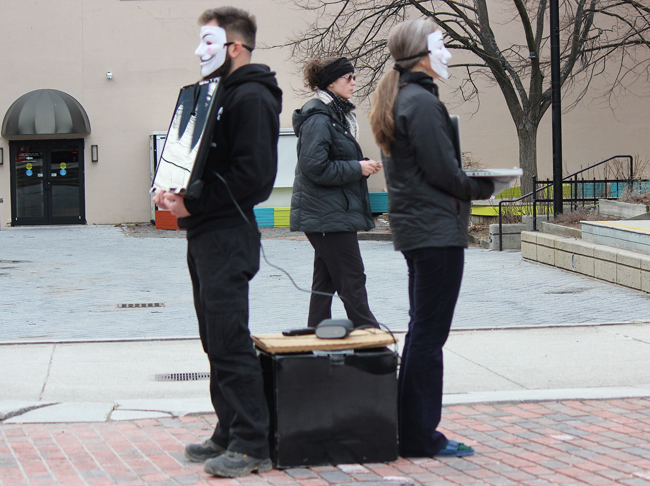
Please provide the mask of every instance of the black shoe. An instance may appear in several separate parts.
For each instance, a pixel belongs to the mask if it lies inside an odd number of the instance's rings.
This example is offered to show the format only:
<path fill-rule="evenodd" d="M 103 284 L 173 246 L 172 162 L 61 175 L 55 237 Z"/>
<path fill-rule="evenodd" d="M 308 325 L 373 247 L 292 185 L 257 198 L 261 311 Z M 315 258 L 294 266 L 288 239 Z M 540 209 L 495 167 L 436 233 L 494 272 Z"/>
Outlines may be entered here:
<path fill-rule="evenodd" d="M 185 457 L 193 462 L 204 462 L 209 459 L 218 457 L 226 451 L 226 449 L 216 444 L 211 440 L 209 439 L 201 444 L 190 444 L 185 447 Z"/>
<path fill-rule="evenodd" d="M 268 471 L 272 469 L 272 464 L 270 459 L 257 459 L 245 454 L 229 451 L 227 451 L 218 457 L 209 460 L 205 462 L 204 471 L 209 474 L 219 477 L 239 477 L 248 475 L 254 472 L 260 473 Z"/>

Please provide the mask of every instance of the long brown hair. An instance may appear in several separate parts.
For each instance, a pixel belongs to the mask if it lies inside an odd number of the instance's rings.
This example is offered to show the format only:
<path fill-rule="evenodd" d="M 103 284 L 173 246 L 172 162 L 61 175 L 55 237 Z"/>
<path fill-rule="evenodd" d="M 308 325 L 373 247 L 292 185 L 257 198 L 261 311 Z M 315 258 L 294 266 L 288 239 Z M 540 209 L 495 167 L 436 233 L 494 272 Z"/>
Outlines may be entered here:
<path fill-rule="evenodd" d="M 390 155 L 390 147 L 394 137 L 394 124 L 393 109 L 399 88 L 399 78 L 400 74 L 396 69 L 392 69 L 384 74 L 376 90 L 373 95 L 372 106 L 369 117 L 371 127 L 377 144 L 386 155 Z M 387 46 L 393 59 L 407 58 L 427 51 L 427 36 L 439 28 L 432 19 L 427 18 L 404 21 L 391 29 L 388 39 Z M 422 57 L 416 58 L 395 63 L 404 71 L 410 71 L 421 61 Z"/>

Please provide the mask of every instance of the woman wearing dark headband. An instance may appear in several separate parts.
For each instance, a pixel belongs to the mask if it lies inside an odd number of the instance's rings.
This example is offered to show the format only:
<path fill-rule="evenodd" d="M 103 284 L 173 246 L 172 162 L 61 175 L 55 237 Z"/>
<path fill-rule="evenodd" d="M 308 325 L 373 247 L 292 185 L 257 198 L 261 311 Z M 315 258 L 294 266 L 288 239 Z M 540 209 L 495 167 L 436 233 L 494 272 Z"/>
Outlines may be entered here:
<path fill-rule="evenodd" d="M 464 263 L 464 250 L 468 245 L 467 232 L 471 200 L 487 198 L 494 192 L 494 184 L 488 180 L 471 179 L 463 172 L 452 124 L 446 109 L 439 99 L 434 79 L 448 77 L 447 63 L 451 55 L 443 44 L 443 34 L 432 20 L 419 19 L 404 22 L 391 29 L 388 40 L 388 48 L 395 61 L 394 69 L 384 75 L 374 95 L 370 121 L 376 141 L 383 151 L 389 199 L 390 223 L 395 249 L 403 252 L 407 262 L 409 277 L 408 283 L 410 320 L 401 361 L 398 394 L 400 454 L 404 457 L 465 456 L 475 453 L 472 448 L 447 438 L 437 430 L 441 417 L 443 382 L 443 347 L 448 337 L 461 282 Z"/>
<path fill-rule="evenodd" d="M 304 231 L 315 251 L 312 290 L 321 293 L 312 293 L 309 308 L 308 327 L 314 327 L 325 319 L 331 318 L 332 294 L 337 293 L 341 297 L 348 317 L 356 327 L 369 325 L 376 326 L 376 320 L 369 308 L 365 286 L 366 278 L 356 233 L 374 228 L 366 179 L 381 169 L 382 163 L 365 159 L 357 141 L 358 125 L 353 111 L 355 107 L 350 101 L 355 85 L 354 68 L 348 59 L 342 57 L 309 61 L 304 69 L 305 85 L 315 92 L 315 97 L 293 113 L 294 130 L 298 138 L 298 157 L 291 206 L 290 231 Z"/>

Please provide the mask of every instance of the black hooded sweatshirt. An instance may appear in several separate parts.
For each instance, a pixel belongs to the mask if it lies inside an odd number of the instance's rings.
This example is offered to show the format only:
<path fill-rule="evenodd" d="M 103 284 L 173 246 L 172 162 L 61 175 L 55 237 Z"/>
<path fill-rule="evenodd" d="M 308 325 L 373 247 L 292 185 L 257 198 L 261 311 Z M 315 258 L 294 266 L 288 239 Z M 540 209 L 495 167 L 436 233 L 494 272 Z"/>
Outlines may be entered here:
<path fill-rule="evenodd" d="M 204 186 L 198 199 L 185 198 L 185 205 L 191 216 L 178 219 L 178 226 L 186 228 L 188 238 L 216 229 L 238 226 L 246 223 L 234 204 L 230 192 L 250 222 L 255 222 L 253 207 L 270 196 L 277 171 L 277 147 L 279 132 L 279 115 L 281 111 L 282 92 L 277 83 L 274 73 L 266 66 L 258 64 L 249 64 L 239 68 L 225 78 L 222 106 L 219 110 L 213 140 L 217 147 L 210 149 L 202 176 Z M 228 189 L 216 175 L 215 171 L 226 180 Z"/>

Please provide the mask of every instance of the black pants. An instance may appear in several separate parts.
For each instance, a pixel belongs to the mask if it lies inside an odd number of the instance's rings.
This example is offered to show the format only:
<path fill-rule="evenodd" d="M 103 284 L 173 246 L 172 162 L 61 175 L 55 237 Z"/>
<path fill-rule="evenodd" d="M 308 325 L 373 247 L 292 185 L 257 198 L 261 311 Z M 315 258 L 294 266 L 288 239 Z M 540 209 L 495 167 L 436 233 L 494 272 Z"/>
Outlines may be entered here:
<path fill-rule="evenodd" d="M 219 420 L 212 438 L 214 442 L 230 451 L 244 453 L 253 457 L 265 459 L 269 457 L 268 433 L 269 427 L 269 413 L 263 389 L 263 383 L 260 364 L 253 345 L 248 327 L 248 298 L 249 282 L 259 269 L 259 233 L 247 225 L 232 228 L 220 229 L 199 235 L 188 240 L 188 264 L 193 286 L 194 299 L 202 345 L 209 358 L 211 371 L 210 390 L 213 405 Z"/>
<path fill-rule="evenodd" d="M 441 420 L 443 385 L 443 347 L 448 337 L 461 284 L 464 264 L 464 249 L 451 248 L 424 248 L 403 252 L 407 262 L 409 274 L 409 286 L 410 320 L 403 351 L 399 376 L 398 393 L 400 455 L 404 457 L 431 457 L 447 445 L 446 437 L 436 430 Z"/>
<path fill-rule="evenodd" d="M 312 290 L 332 294 L 337 291 L 343 302 L 348 318 L 353 322 L 355 327 L 370 325 L 376 326 L 376 320 L 369 308 L 365 285 L 366 281 L 365 270 L 361 256 L 356 232 L 335 232 L 331 233 L 305 233 L 315 251 Z M 308 322 L 308 327 L 316 327 L 322 320 L 331 318 L 331 311 L 332 297 L 324 295 L 311 294 Z"/>

